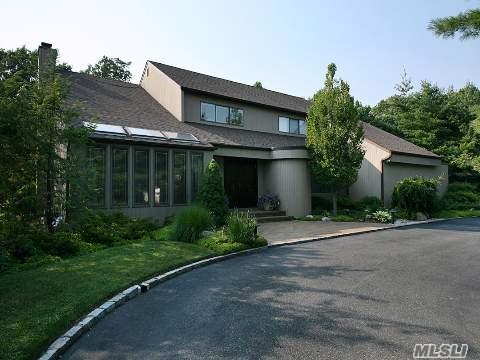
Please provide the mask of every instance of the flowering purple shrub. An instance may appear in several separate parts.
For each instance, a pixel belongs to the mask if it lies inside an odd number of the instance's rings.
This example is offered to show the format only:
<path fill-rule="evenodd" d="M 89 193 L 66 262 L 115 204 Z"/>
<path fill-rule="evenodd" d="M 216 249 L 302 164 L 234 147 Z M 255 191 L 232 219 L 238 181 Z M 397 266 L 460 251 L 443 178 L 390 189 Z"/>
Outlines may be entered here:
<path fill-rule="evenodd" d="M 266 193 L 259 197 L 257 204 L 257 207 L 261 209 L 270 210 L 274 210 L 279 208 L 280 204 L 280 200 L 277 194 Z"/>

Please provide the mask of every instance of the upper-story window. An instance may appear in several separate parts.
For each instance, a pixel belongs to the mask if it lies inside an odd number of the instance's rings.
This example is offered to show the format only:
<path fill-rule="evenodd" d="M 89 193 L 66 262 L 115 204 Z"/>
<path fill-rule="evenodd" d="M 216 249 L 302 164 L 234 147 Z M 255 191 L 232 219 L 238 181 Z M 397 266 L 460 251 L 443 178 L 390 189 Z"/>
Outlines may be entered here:
<path fill-rule="evenodd" d="M 206 121 L 241 126 L 243 125 L 243 109 L 236 108 L 213 104 L 209 103 L 201 102 L 201 120 Z"/>
<path fill-rule="evenodd" d="M 278 122 L 278 128 L 280 132 L 288 133 L 293 134 L 297 134 L 304 135 L 305 133 L 305 120 L 288 118 L 289 117 L 284 117 L 280 116 Z"/>

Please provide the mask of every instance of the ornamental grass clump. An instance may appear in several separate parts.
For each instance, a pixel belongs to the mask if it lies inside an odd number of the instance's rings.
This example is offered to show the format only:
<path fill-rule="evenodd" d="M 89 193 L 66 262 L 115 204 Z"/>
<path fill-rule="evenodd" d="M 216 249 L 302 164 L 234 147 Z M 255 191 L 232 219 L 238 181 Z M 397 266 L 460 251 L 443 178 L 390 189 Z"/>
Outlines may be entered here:
<path fill-rule="evenodd" d="M 213 229 L 213 221 L 210 212 L 204 207 L 195 205 L 185 209 L 176 216 L 173 225 L 173 229 L 169 236 L 169 240 L 174 241 L 179 241 L 192 243 L 200 239 L 203 231 Z"/>
<path fill-rule="evenodd" d="M 256 221 L 253 215 L 248 212 L 240 212 L 236 209 L 228 218 L 226 228 L 226 232 L 230 242 L 236 242 L 246 244 L 251 244 L 255 242 Z"/>

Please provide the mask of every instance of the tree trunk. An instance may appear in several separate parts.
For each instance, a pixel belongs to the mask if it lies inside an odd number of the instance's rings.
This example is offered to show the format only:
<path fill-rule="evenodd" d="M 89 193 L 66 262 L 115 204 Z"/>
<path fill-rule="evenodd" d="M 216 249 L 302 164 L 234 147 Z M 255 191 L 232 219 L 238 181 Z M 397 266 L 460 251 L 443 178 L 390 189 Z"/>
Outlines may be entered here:
<path fill-rule="evenodd" d="M 332 196 L 333 210 L 333 215 L 336 216 L 337 216 L 337 192 L 333 192 Z"/>
<path fill-rule="evenodd" d="M 54 172 L 53 163 L 53 156 L 52 152 L 54 151 L 50 143 L 47 160 L 46 179 L 46 223 L 47 229 L 51 234 L 54 230 L 54 224 L 53 226 L 54 218 L 54 185 L 55 187 L 53 176 Z"/>

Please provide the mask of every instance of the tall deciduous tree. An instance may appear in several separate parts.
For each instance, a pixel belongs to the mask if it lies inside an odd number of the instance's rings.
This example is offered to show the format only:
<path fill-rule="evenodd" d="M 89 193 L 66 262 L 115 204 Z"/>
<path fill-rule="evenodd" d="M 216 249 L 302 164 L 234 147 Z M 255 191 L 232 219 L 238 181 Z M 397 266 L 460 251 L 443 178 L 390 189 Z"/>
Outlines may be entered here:
<path fill-rule="evenodd" d="M 51 230 L 54 216 L 58 214 L 57 210 L 63 206 L 65 193 L 63 186 L 74 171 L 73 157 L 65 156 L 66 144 L 85 143 L 89 130 L 72 126 L 76 112 L 65 100 L 66 88 L 62 80 L 54 76 L 51 81 L 39 87 L 37 76 L 37 52 L 22 48 L 15 50 L 0 50 L 0 174 L 0 219 L 18 221 L 29 224 L 38 224 L 43 217 L 45 225 Z"/>
<path fill-rule="evenodd" d="M 318 91 L 314 96 L 307 117 L 307 126 L 306 143 L 311 156 L 310 162 L 313 176 L 317 182 L 333 191 L 334 215 L 337 210 L 337 194 L 339 190 L 344 189 L 356 181 L 364 154 L 362 147 L 363 135 L 363 129 L 359 120 L 359 114 L 353 98 L 350 94 L 348 85 L 345 81 L 335 79 L 336 65 L 332 63 L 328 67 L 324 88 Z"/>
<path fill-rule="evenodd" d="M 459 15 L 435 19 L 430 22 L 429 30 L 433 31 L 435 35 L 447 38 L 454 37 L 457 33 L 460 35 L 460 39 L 471 39 L 480 37 L 480 9 L 473 9 L 457 14 Z"/>
<path fill-rule="evenodd" d="M 131 62 L 126 62 L 118 58 L 111 58 L 104 55 L 96 64 L 92 65 L 88 65 L 87 69 L 82 72 L 99 77 L 107 79 L 119 80 L 124 81 L 128 81 L 131 79 L 132 75 L 128 68 L 131 64 Z"/>

